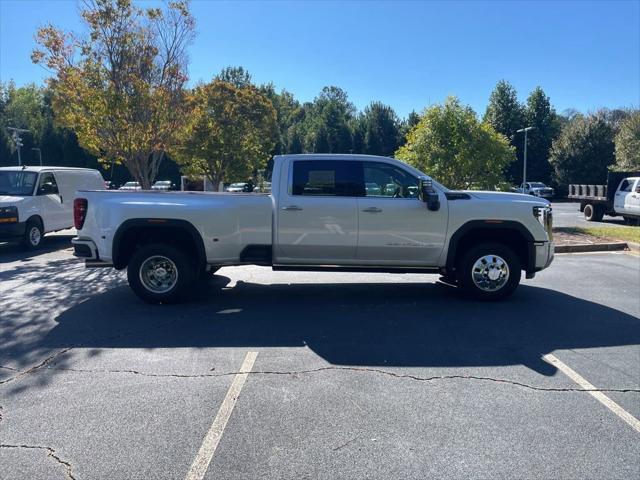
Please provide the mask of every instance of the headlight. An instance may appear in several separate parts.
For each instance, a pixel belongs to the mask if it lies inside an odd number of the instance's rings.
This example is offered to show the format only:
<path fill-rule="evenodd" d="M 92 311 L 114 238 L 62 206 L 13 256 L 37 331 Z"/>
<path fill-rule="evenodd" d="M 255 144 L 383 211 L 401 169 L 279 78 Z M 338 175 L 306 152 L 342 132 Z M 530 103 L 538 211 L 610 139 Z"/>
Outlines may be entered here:
<path fill-rule="evenodd" d="M 550 242 L 553 238 L 552 231 L 553 225 L 553 221 L 552 208 L 549 206 L 533 206 L 533 213 L 534 217 L 538 220 L 545 229 L 547 233 Z"/>
<path fill-rule="evenodd" d="M 18 210 L 16 206 L 3 206 L 5 207 L 0 206 L 0 223 L 14 223 L 18 222 Z"/>

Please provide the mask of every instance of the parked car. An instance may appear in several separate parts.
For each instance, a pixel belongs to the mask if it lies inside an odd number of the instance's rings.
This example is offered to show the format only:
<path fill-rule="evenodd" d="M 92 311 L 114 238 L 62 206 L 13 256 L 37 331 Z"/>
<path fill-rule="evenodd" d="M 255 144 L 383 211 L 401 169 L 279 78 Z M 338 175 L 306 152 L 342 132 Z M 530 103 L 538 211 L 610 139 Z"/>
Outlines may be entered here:
<path fill-rule="evenodd" d="M 608 172 L 607 185 L 585 185 L 573 184 L 569 185 L 569 193 L 568 198 L 580 201 L 580 210 L 584 214 L 586 221 L 602 221 L 604 215 L 615 216 L 622 216 L 628 224 L 636 225 L 640 224 L 640 172 Z"/>
<path fill-rule="evenodd" d="M 409 165 L 391 158 L 362 155 L 310 154 L 275 156 L 270 195 L 213 195 L 206 193 L 147 193 L 129 192 L 107 194 L 94 191 L 81 191 L 75 201 L 78 235 L 73 241 L 76 256 L 87 258 L 88 265 L 127 269 L 129 285 L 138 296 L 147 302 L 162 303 L 178 301 L 195 280 L 223 266 L 253 264 L 270 266 L 275 270 L 440 273 L 447 282 L 458 286 L 474 297 L 487 300 L 503 298 L 512 293 L 519 283 L 522 270 L 529 279 L 550 264 L 554 256 L 552 237 L 552 211 L 548 201 L 519 194 L 472 191 L 451 191 Z M 398 197 L 367 196 L 366 184 L 378 173 L 403 186 Z M 411 186 L 420 190 L 419 198 L 411 198 Z"/>
<path fill-rule="evenodd" d="M 232 192 L 236 193 L 243 192 L 247 193 L 252 191 L 252 187 L 251 184 L 245 182 L 242 182 L 238 183 L 233 183 L 228 186 L 223 190 L 227 192 Z"/>
<path fill-rule="evenodd" d="M 372 196 L 381 195 L 381 191 L 382 191 L 380 187 L 377 183 L 370 182 L 365 184 L 365 190 L 367 195 Z"/>
<path fill-rule="evenodd" d="M 39 247 L 45 234 L 51 232 L 71 228 L 74 224 L 73 198 L 76 191 L 82 189 L 105 190 L 105 183 L 98 170 L 49 166 L 47 167 L 0 167 L 0 241 L 12 241 L 19 240 L 27 249 L 35 249 Z"/>
<path fill-rule="evenodd" d="M 127 191 L 136 190 L 140 190 L 142 189 L 138 181 L 130 181 L 125 183 L 117 190 L 129 190 Z"/>
<path fill-rule="evenodd" d="M 159 181 L 156 181 L 151 187 L 152 190 L 161 191 L 166 191 L 173 190 L 175 189 L 175 185 L 173 185 L 171 181 L 167 180 L 163 180 Z"/>
<path fill-rule="evenodd" d="M 109 190 L 113 190 L 117 189 L 117 188 L 116 184 L 112 181 L 106 181 L 104 183 L 105 185 L 105 189 Z"/>
<path fill-rule="evenodd" d="M 541 182 L 527 182 L 515 189 L 517 193 L 522 193 L 531 195 L 547 199 L 552 199 L 554 195 L 554 190 Z"/>

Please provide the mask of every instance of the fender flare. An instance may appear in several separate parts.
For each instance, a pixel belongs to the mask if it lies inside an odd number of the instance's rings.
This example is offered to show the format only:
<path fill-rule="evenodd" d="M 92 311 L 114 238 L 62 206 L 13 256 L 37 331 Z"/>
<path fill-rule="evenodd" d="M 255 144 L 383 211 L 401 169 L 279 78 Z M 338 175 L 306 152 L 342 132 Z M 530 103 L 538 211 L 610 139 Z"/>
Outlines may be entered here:
<path fill-rule="evenodd" d="M 120 245 L 121 239 L 127 232 L 134 228 L 142 227 L 151 229 L 156 228 L 176 228 L 187 232 L 195 243 L 198 265 L 206 265 L 206 253 L 202 236 L 192 223 L 181 219 L 136 218 L 126 220 L 119 226 L 114 235 L 112 243 L 112 263 L 116 269 L 120 269 L 126 266 L 121 259 L 121 249 Z"/>

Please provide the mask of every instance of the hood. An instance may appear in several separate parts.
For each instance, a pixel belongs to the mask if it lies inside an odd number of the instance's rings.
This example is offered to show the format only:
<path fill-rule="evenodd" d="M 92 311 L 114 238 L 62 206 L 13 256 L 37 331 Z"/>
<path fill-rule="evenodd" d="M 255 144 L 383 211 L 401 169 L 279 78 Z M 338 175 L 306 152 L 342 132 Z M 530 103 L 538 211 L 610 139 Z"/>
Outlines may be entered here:
<path fill-rule="evenodd" d="M 543 205 L 548 205 L 551 203 L 546 200 L 542 199 L 526 194 L 504 192 L 482 191 L 464 191 L 474 198 L 481 200 L 494 201 L 505 201 L 520 202 Z"/>
<path fill-rule="evenodd" d="M 0 195 L 0 206 L 7 206 L 16 205 L 25 200 L 25 197 L 21 196 Z"/>

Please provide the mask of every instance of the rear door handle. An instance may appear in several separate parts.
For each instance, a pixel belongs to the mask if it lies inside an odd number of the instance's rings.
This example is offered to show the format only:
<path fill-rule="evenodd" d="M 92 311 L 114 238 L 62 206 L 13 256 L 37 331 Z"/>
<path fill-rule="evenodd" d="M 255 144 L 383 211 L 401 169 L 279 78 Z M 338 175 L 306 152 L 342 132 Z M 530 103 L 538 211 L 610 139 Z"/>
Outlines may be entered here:
<path fill-rule="evenodd" d="M 361 211 L 368 213 L 377 213 L 382 212 L 382 209 L 375 207 L 371 207 L 364 209 Z"/>
<path fill-rule="evenodd" d="M 282 210 L 291 211 L 299 211 L 303 210 L 302 208 L 296 205 L 292 205 L 283 207 L 282 206 Z"/>

